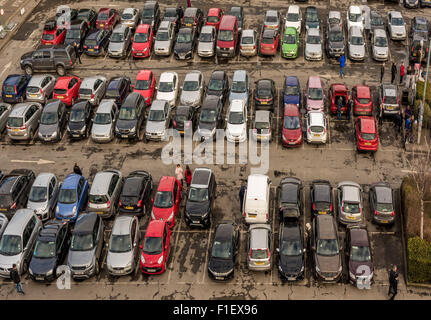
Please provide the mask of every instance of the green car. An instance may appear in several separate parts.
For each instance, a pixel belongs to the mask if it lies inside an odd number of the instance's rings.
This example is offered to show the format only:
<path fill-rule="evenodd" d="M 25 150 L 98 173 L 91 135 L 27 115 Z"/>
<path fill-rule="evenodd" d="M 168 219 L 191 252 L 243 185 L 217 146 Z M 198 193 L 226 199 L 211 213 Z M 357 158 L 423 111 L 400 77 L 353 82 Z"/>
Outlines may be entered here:
<path fill-rule="evenodd" d="M 282 57 L 287 58 L 296 58 L 298 54 L 299 40 L 299 36 L 295 27 L 287 27 L 284 32 L 282 40 L 282 51 L 281 53 Z"/>

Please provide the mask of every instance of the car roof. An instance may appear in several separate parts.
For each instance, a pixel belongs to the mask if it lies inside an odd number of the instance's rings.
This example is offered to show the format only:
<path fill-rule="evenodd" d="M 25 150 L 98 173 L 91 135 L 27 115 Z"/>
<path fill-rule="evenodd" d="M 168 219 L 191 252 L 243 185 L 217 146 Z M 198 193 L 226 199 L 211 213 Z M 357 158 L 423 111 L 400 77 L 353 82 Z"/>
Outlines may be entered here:
<path fill-rule="evenodd" d="M 299 6 L 297 5 L 289 5 L 287 13 L 299 13 Z"/>
<path fill-rule="evenodd" d="M 181 105 L 183 106 L 178 106 L 176 111 L 176 115 L 188 115 L 189 111 L 192 107 L 191 106 L 187 106 Z"/>
<path fill-rule="evenodd" d="M 62 103 L 62 101 L 57 99 L 52 99 L 54 100 L 50 100 L 50 102 L 46 104 L 42 110 L 42 113 L 51 112 L 57 111 Z"/>
<path fill-rule="evenodd" d="M 69 82 L 75 77 L 66 76 L 64 77 L 62 77 L 58 78 L 55 84 L 55 87 L 53 88 L 67 88 L 69 84 Z"/>
<path fill-rule="evenodd" d="M 287 223 L 282 225 L 282 239 L 287 240 L 301 240 L 302 242 L 300 228 L 300 224 Z"/>
<path fill-rule="evenodd" d="M 220 100 L 218 96 L 212 95 L 208 95 L 210 96 L 206 96 L 203 102 L 201 109 L 213 109 L 217 108 L 218 105 Z"/>
<path fill-rule="evenodd" d="M 315 11 L 317 12 L 317 8 L 314 6 L 307 6 L 306 9 L 306 11 L 312 11 L 310 12 Z"/>
<path fill-rule="evenodd" d="M 383 37 L 387 37 L 386 35 L 386 31 L 383 29 L 376 29 L 375 28 L 374 33 L 375 38 L 376 36 Z"/>
<path fill-rule="evenodd" d="M 337 18 L 339 19 L 341 18 L 341 14 L 340 11 L 331 10 L 330 12 L 329 10 L 328 17 L 329 19 L 333 18 Z"/>
<path fill-rule="evenodd" d="M 194 70 L 189 72 L 185 75 L 184 82 L 187 81 L 198 81 L 201 74 L 201 72 L 196 70 Z"/>
<path fill-rule="evenodd" d="M 233 74 L 232 81 L 245 81 L 246 79 L 247 72 L 244 70 L 236 70 Z"/>
<path fill-rule="evenodd" d="M 127 28 L 129 27 L 123 24 L 117 24 L 114 29 L 113 32 L 114 33 L 123 33 L 126 28 Z"/>
<path fill-rule="evenodd" d="M 252 29 L 244 29 L 243 31 L 242 29 L 242 33 L 241 37 L 246 37 L 244 36 L 250 37 L 254 37 L 254 32 L 256 32 Z"/>
<path fill-rule="evenodd" d="M 200 33 L 212 33 L 213 29 L 215 29 L 215 27 L 211 25 L 205 25 L 207 26 L 203 26 Z"/>
<path fill-rule="evenodd" d="M 321 81 L 320 77 L 318 76 L 309 76 L 308 81 L 308 85 L 309 87 L 313 87 L 316 88 L 314 87 L 322 88 Z"/>
<path fill-rule="evenodd" d="M 389 11 L 388 14 L 391 14 L 392 17 L 401 18 L 402 18 L 401 12 L 397 11 Z"/>
<path fill-rule="evenodd" d="M 61 186 L 61 189 L 75 189 L 81 177 L 80 175 L 74 174 L 73 173 L 68 175 L 67 175 L 63 182 Z"/>
<path fill-rule="evenodd" d="M 339 184 L 342 188 L 343 192 L 343 200 L 345 201 L 360 202 L 360 186 L 356 183 L 347 181 Z"/>
<path fill-rule="evenodd" d="M 122 13 L 125 14 L 125 13 L 129 13 L 133 14 L 133 13 L 135 9 L 136 8 L 125 8 Z"/>
<path fill-rule="evenodd" d="M 193 28 L 187 27 L 181 27 L 179 31 L 178 30 L 178 34 L 192 34 L 194 30 Z"/>
<path fill-rule="evenodd" d="M 39 238 L 50 239 L 55 240 L 58 233 L 61 228 L 65 223 L 58 220 L 52 220 L 48 222 L 42 227 L 42 228 L 39 234 Z"/>
<path fill-rule="evenodd" d="M 362 37 L 363 35 L 361 30 L 358 26 L 354 25 L 352 26 L 351 26 L 349 30 L 349 34 L 352 36 Z"/>
<path fill-rule="evenodd" d="M 352 228 L 351 230 L 350 228 L 351 244 L 353 246 L 369 246 L 370 244 L 369 242 L 367 230 L 364 228 Z"/>
<path fill-rule="evenodd" d="M 295 76 L 288 76 L 286 77 L 285 78 L 285 85 L 288 86 L 295 86 L 299 85 L 299 81 L 297 77 Z"/>
<path fill-rule="evenodd" d="M 153 100 L 152 105 L 151 103 L 150 111 L 153 110 L 164 110 L 166 103 L 166 101 L 164 100 Z"/>
<path fill-rule="evenodd" d="M 114 222 L 112 231 L 112 235 L 129 235 L 130 233 L 130 229 L 132 222 L 135 218 L 133 216 L 123 215 L 119 215 L 121 216 L 117 216 Z"/>
<path fill-rule="evenodd" d="M 358 117 L 358 118 L 361 123 L 361 132 L 366 133 L 376 133 L 374 117 Z"/>
<path fill-rule="evenodd" d="M 88 103 L 88 101 L 86 100 L 84 101 L 80 101 L 76 103 L 72 106 L 71 110 L 81 110 L 85 109 L 85 108 Z"/>
<path fill-rule="evenodd" d="M 314 183 L 313 194 L 315 203 L 316 202 L 326 202 L 330 200 L 331 199 L 331 195 L 332 189 L 331 185 L 322 181 L 320 181 Z"/>
<path fill-rule="evenodd" d="M 90 76 L 82 79 L 80 86 L 80 88 L 86 88 L 93 89 L 94 84 L 98 79 L 106 81 L 106 78 L 102 76 Z"/>
<path fill-rule="evenodd" d="M 136 77 L 136 80 L 148 80 L 150 76 L 150 75 L 152 72 L 151 70 L 143 69 L 144 70 L 139 70 Z"/>
<path fill-rule="evenodd" d="M 215 240 L 230 240 L 232 239 L 232 235 L 234 232 L 234 226 L 232 222 L 223 222 L 225 223 L 220 223 L 216 228 L 214 239 Z"/>
<path fill-rule="evenodd" d="M 275 10 L 267 10 L 265 14 L 265 16 L 277 16 L 278 12 Z"/>
<path fill-rule="evenodd" d="M 55 177 L 55 175 L 51 173 L 42 173 L 38 174 L 33 183 L 33 186 L 40 186 L 44 187 L 48 186 L 48 185 L 53 177 Z"/>
<path fill-rule="evenodd" d="M 172 22 L 167 20 L 163 20 L 162 22 L 161 20 L 158 30 L 164 29 L 168 29 L 171 24 L 172 24 Z"/>
<path fill-rule="evenodd" d="M 324 113 L 320 111 L 312 111 L 308 112 L 311 126 L 312 125 L 324 125 Z"/>
<path fill-rule="evenodd" d="M 151 220 L 148 225 L 145 233 L 145 237 L 160 237 L 163 235 L 164 227 L 166 223 L 167 222 L 165 222 L 161 220 Z"/>
<path fill-rule="evenodd" d="M 364 85 L 358 85 L 356 86 L 357 90 L 357 97 L 360 98 L 369 98 L 371 97 L 370 92 L 370 88 L 368 86 Z"/>
<path fill-rule="evenodd" d="M 260 79 L 256 81 L 256 86 L 258 87 L 267 88 L 271 88 L 272 86 L 273 80 L 269 79 Z"/>
<path fill-rule="evenodd" d="M 293 104 L 285 104 L 284 107 L 284 116 L 290 116 L 294 117 L 295 116 L 299 116 L 299 111 L 297 105 Z"/>
<path fill-rule="evenodd" d="M 109 186 L 113 176 L 114 176 L 114 172 L 112 171 L 101 171 L 96 174 L 93 180 L 93 182 L 89 194 L 94 195 L 106 195 L 108 192 Z"/>
<path fill-rule="evenodd" d="M 194 17 L 196 14 L 198 9 L 194 7 L 187 7 L 184 12 L 184 17 Z"/>
<path fill-rule="evenodd" d="M 242 112 L 244 109 L 244 102 L 243 100 L 235 99 L 231 101 L 229 109 L 230 112 Z"/>
<path fill-rule="evenodd" d="M 376 185 L 375 187 L 376 193 L 377 203 L 392 203 L 393 198 L 392 197 L 392 189 L 387 185 Z"/>
<path fill-rule="evenodd" d="M 103 8 L 99 9 L 98 13 L 108 13 L 110 9 L 108 8 Z"/>
<path fill-rule="evenodd" d="M 196 168 L 193 173 L 191 182 L 191 186 L 199 188 L 204 188 L 208 187 L 210 180 L 212 172 L 211 169 L 207 168 Z"/>
<path fill-rule="evenodd" d="M 99 34 L 100 33 L 104 31 L 104 29 L 93 29 L 93 31 L 92 29 L 86 38 L 87 39 L 96 39 Z"/>
<path fill-rule="evenodd" d="M 265 186 L 267 185 L 268 177 L 268 176 L 260 174 L 253 174 L 248 176 L 247 185 L 248 186 L 247 191 L 247 197 L 252 198 L 262 198 L 266 195 L 266 190 Z M 249 187 L 252 186 L 264 186 L 263 188 L 261 187 Z"/>
<path fill-rule="evenodd" d="M 137 100 L 141 97 L 140 93 L 136 92 L 131 92 L 126 98 L 121 107 L 121 108 L 132 107 L 136 107 Z"/>
<path fill-rule="evenodd" d="M 236 16 L 228 15 L 224 15 L 219 26 L 219 30 L 228 29 L 230 30 L 231 29 L 234 27 L 235 23 L 237 20 Z"/>
<path fill-rule="evenodd" d="M 4 80 L 3 85 L 15 85 L 23 75 L 15 74 L 11 74 L 13 75 L 8 75 L 6 79 Z"/>
<path fill-rule="evenodd" d="M 97 221 L 98 217 L 97 213 L 93 212 L 88 212 L 90 213 L 81 213 L 76 221 L 75 226 L 73 232 L 73 234 L 85 234 L 92 233 L 95 225 Z"/>
<path fill-rule="evenodd" d="M 335 84 L 331 84 L 331 88 L 332 87 L 334 91 L 347 93 L 347 89 L 346 85 L 338 83 L 333 83 Z"/>
<path fill-rule="evenodd" d="M 292 183 L 292 181 L 285 181 L 283 184 L 283 180 L 280 185 L 281 187 L 281 200 L 284 202 L 292 203 L 296 203 L 297 201 L 297 193 L 299 186 L 297 183 Z"/>
<path fill-rule="evenodd" d="M 351 7 L 350 5 L 348 11 L 354 13 L 362 13 L 362 12 L 359 6 L 355 5 L 351 5 Z"/>
<path fill-rule="evenodd" d="M 145 178 L 142 176 L 129 176 L 131 177 L 126 177 L 124 183 L 121 194 L 124 196 L 134 196 L 138 195 L 142 187 L 142 183 Z"/>
<path fill-rule="evenodd" d="M 96 113 L 110 113 L 114 106 L 115 102 L 113 99 L 103 99 L 100 103 L 96 111 Z"/>
<path fill-rule="evenodd" d="M 210 8 L 208 11 L 208 15 L 206 16 L 218 15 L 218 13 L 222 10 L 219 8 Z"/>
<path fill-rule="evenodd" d="M 20 235 L 22 234 L 24 229 L 28 222 L 35 214 L 33 210 L 31 209 L 18 209 L 9 222 L 2 236 L 7 235 Z"/>
<path fill-rule="evenodd" d="M 135 32 L 135 34 L 138 33 L 147 33 L 149 29 L 151 26 L 148 24 L 139 24 Z"/>
<path fill-rule="evenodd" d="M 250 238 L 250 248 L 253 249 L 264 249 L 268 248 L 268 233 L 270 232 L 271 228 L 269 225 L 265 224 L 253 224 L 249 226 Z"/>
<path fill-rule="evenodd" d="M 9 116 L 10 117 L 22 117 L 23 115 L 27 110 L 30 106 L 35 104 L 39 106 L 41 106 L 37 103 L 27 102 L 23 103 L 20 103 L 15 105 L 12 110 Z"/>
<path fill-rule="evenodd" d="M 269 122 L 270 120 L 270 111 L 264 110 L 257 110 L 255 113 L 255 122 Z"/>
<path fill-rule="evenodd" d="M 155 7 L 157 5 L 157 1 L 148 1 L 144 3 L 144 9 L 147 9 Z"/>
<path fill-rule="evenodd" d="M 175 75 L 178 80 L 178 74 L 175 72 L 163 72 L 160 76 L 159 82 L 173 82 L 174 77 Z"/>
<path fill-rule="evenodd" d="M 157 191 L 171 191 L 175 180 L 175 178 L 171 176 L 162 176 L 159 181 L 158 188 L 157 186 Z"/>
<path fill-rule="evenodd" d="M 213 72 L 212 71 L 212 75 L 211 73 L 210 79 L 216 79 L 220 80 L 224 79 L 225 73 L 225 72 L 221 70 L 217 70 Z"/>
<path fill-rule="evenodd" d="M 34 86 L 40 86 L 43 80 L 48 76 L 50 76 L 54 78 L 55 79 L 54 77 L 48 74 L 36 74 L 32 76 L 28 84 L 29 87 Z"/>
<path fill-rule="evenodd" d="M 311 28 L 307 30 L 307 34 L 313 36 L 320 36 L 320 33 L 319 29 L 315 28 Z"/>
<path fill-rule="evenodd" d="M 328 240 L 332 239 L 336 239 L 336 231 L 334 225 L 333 217 L 330 215 L 319 215 L 314 219 L 318 219 L 316 221 L 318 226 L 318 230 L 316 230 L 318 234 L 318 238 L 321 239 L 328 239 Z"/>

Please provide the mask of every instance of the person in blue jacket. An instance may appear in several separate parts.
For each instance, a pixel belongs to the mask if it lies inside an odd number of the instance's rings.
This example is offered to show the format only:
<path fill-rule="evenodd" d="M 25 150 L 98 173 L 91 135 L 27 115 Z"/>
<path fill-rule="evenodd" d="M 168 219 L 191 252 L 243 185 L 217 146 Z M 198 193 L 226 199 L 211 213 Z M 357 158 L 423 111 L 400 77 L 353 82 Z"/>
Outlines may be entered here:
<path fill-rule="evenodd" d="M 343 55 L 341 55 L 339 59 L 340 71 L 340 77 L 343 78 L 344 76 L 344 72 L 345 60 L 345 56 Z"/>

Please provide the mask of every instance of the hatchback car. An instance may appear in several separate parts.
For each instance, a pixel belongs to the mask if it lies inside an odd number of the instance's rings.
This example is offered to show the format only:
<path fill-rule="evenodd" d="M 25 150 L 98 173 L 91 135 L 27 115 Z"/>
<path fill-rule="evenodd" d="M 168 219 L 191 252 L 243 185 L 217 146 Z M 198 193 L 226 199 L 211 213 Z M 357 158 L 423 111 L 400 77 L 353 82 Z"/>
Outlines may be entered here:
<path fill-rule="evenodd" d="M 87 180 L 83 177 L 79 175 L 75 174 L 68 174 L 61 185 L 58 196 L 57 204 L 55 214 L 56 219 L 66 221 L 75 222 L 77 218 L 80 211 L 84 209 L 86 205 L 88 196 L 88 190 L 89 186 Z"/>
<path fill-rule="evenodd" d="M 139 18 L 139 10 L 135 8 L 125 8 L 122 13 L 121 16 L 120 22 L 121 24 L 126 26 L 133 30 L 135 29 L 138 24 Z"/>
<path fill-rule="evenodd" d="M 178 32 L 181 22 L 182 17 L 184 13 L 182 9 L 182 7 L 180 11 L 180 7 L 166 7 L 165 10 L 162 21 L 169 21 L 173 23 L 174 25 L 175 32 Z"/>
<path fill-rule="evenodd" d="M 67 29 L 66 36 L 63 44 L 67 44 L 73 46 L 76 44 L 78 48 L 79 52 L 82 52 L 84 41 L 89 30 L 86 21 L 76 20 L 71 22 L 69 27 Z"/>
<path fill-rule="evenodd" d="M 232 76 L 232 80 L 229 97 L 229 102 L 235 100 L 239 100 L 243 101 L 246 108 L 248 109 L 249 102 L 249 98 L 251 94 L 250 89 L 250 79 L 248 75 L 246 70 L 236 70 Z"/>
<path fill-rule="evenodd" d="M 215 227 L 214 235 L 209 252 L 208 263 L 208 274 L 211 279 L 216 280 L 226 280 L 233 278 L 239 247 L 239 240 L 240 236 L 238 227 L 233 221 L 223 221 Z"/>
<path fill-rule="evenodd" d="M 360 7 L 355 5 L 350 5 L 347 11 L 346 23 L 347 21 L 347 30 L 350 30 L 352 26 L 357 27 L 358 27 L 361 33 L 363 32 L 364 28 L 364 23 L 365 19 L 362 15 L 362 11 Z"/>
<path fill-rule="evenodd" d="M 355 135 L 357 146 L 357 151 L 377 151 L 378 147 L 378 134 L 376 125 L 375 118 L 371 116 L 358 116 L 355 121 Z"/>
<path fill-rule="evenodd" d="M 97 30 L 98 29 L 110 30 L 112 31 L 119 20 L 120 18 L 118 13 L 116 9 L 104 8 L 99 9 L 97 16 L 96 25 Z"/>
<path fill-rule="evenodd" d="M 178 180 L 173 177 L 168 176 L 164 176 L 160 178 L 159 182 L 153 202 L 151 214 L 151 220 L 162 220 L 168 223 L 169 228 L 173 228 L 175 224 L 175 216 L 178 214 L 181 201 L 181 184 Z"/>
<path fill-rule="evenodd" d="M 284 32 L 281 44 L 281 56 L 284 58 L 296 58 L 298 54 L 299 44 L 299 34 L 298 34 L 296 29 L 292 27 L 287 27 Z"/>
<path fill-rule="evenodd" d="M 79 93 L 79 89 L 81 82 L 81 78 L 74 76 L 69 76 L 63 77 L 58 78 L 54 86 L 53 99 L 57 99 L 61 100 L 64 104 L 68 106 L 72 106 L 78 98 Z"/>
<path fill-rule="evenodd" d="M 412 35 L 416 33 L 422 33 L 427 39 L 429 35 L 429 25 L 428 21 L 425 17 L 421 16 L 416 16 L 411 19 L 411 22 L 410 35 Z"/>
<path fill-rule="evenodd" d="M 207 17 L 205 22 L 205 26 L 213 26 L 218 30 L 221 20 L 224 14 L 224 10 L 219 8 L 210 8 L 208 11 Z"/>
<path fill-rule="evenodd" d="M 306 116 L 307 130 L 307 143 L 320 143 L 325 144 L 327 140 L 327 122 L 325 114 L 321 111 L 309 111 Z"/>
<path fill-rule="evenodd" d="M 79 20 L 83 21 L 86 23 L 89 30 L 94 29 L 96 25 L 97 14 L 95 10 L 92 9 L 82 8 L 78 10 L 78 13 L 76 19 Z"/>
<path fill-rule="evenodd" d="M 300 146 L 303 140 L 302 129 L 302 123 L 300 114 L 297 105 L 293 104 L 284 104 L 284 113 L 282 131 L 281 136 L 281 140 L 282 146 L 287 147 Z"/>
<path fill-rule="evenodd" d="M 365 59 L 365 42 L 363 34 L 361 30 L 356 26 L 352 26 L 349 30 L 348 41 L 348 50 L 349 58 L 352 60 L 361 61 Z"/>
<path fill-rule="evenodd" d="M 247 108 L 245 105 L 243 100 L 232 100 L 230 103 L 229 110 L 226 119 L 226 138 L 228 142 L 234 143 L 238 142 L 240 143 L 246 141 L 247 137 L 247 127 L 248 129 L 247 123 L 248 115 Z"/>
<path fill-rule="evenodd" d="M 362 194 L 361 196 L 362 189 L 360 185 L 354 182 L 346 181 L 341 182 L 337 185 L 338 211 L 338 221 L 343 224 L 361 223 L 363 218 L 362 205 Z"/>
<path fill-rule="evenodd" d="M 200 107 L 202 99 L 204 93 L 205 83 L 203 76 L 203 74 L 199 71 L 194 70 L 186 74 L 184 80 L 182 88 L 181 86 L 182 91 L 180 97 L 180 103 L 184 105 L 195 107 Z"/>
<path fill-rule="evenodd" d="M 229 80 L 225 71 L 220 70 L 216 70 L 211 74 L 206 92 L 206 97 L 213 95 L 213 96 L 217 96 L 221 101 L 224 106 L 225 102 L 229 93 Z"/>
<path fill-rule="evenodd" d="M 115 128 L 118 116 L 118 108 L 114 100 L 103 99 L 96 111 L 91 130 L 91 139 L 96 142 L 101 143 L 106 142 L 110 142 L 114 137 Z"/>
<path fill-rule="evenodd" d="M 8 120 L 8 118 L 12 110 L 12 105 L 5 103 L 1 103 L 0 101 L 0 135 L 5 130 Z M 1 174 L 0 176 L 0 181 L 1 179 Z"/>
<path fill-rule="evenodd" d="M 272 261 L 271 257 L 272 253 L 272 233 L 271 228 L 269 224 L 252 224 L 249 228 L 247 235 L 247 251 L 248 255 L 247 264 L 248 268 L 253 271 L 268 271 L 272 269 Z"/>
<path fill-rule="evenodd" d="M 44 25 L 43 31 L 42 33 L 41 44 L 44 45 L 54 45 L 63 44 L 64 42 L 65 37 L 67 29 L 60 25 L 58 27 L 55 20 L 48 20 Z"/>
<path fill-rule="evenodd" d="M 330 57 L 335 58 L 339 57 L 345 53 L 344 36 L 342 29 L 338 24 L 333 24 L 335 25 L 330 25 L 327 32 L 326 33 L 326 52 L 329 58 Z"/>
<path fill-rule="evenodd" d="M 383 114 L 385 115 L 389 115 L 396 114 L 400 110 L 400 106 L 398 98 L 398 91 L 397 86 L 392 84 L 382 83 L 379 87 L 379 103 L 384 105 L 383 106 Z"/>
<path fill-rule="evenodd" d="M 389 49 L 388 40 L 386 36 L 386 33 L 384 29 L 378 29 L 374 31 L 372 38 L 372 48 L 373 58 L 378 61 L 387 61 L 389 58 Z"/>
<path fill-rule="evenodd" d="M 117 217 L 114 222 L 108 245 L 106 264 L 109 275 L 120 276 L 132 273 L 135 269 L 138 256 L 139 244 L 140 240 L 139 221 L 137 217 L 135 216 L 122 215 Z"/>
<path fill-rule="evenodd" d="M 333 204 L 332 187 L 329 181 L 325 180 L 313 180 L 310 186 L 311 210 L 313 217 L 320 215 L 328 214 L 329 215 L 333 215 Z"/>
<path fill-rule="evenodd" d="M 285 19 L 284 28 L 285 30 L 290 27 L 292 27 L 296 29 L 298 35 L 301 33 L 302 15 L 301 11 L 299 6 L 295 5 L 289 5 L 286 15 Z"/>
<path fill-rule="evenodd" d="M 325 96 L 323 92 L 321 80 L 319 76 L 310 76 L 307 81 L 305 96 L 304 97 L 306 109 L 308 111 L 315 110 L 324 112 L 324 104 Z"/>
<path fill-rule="evenodd" d="M 338 11 L 330 10 L 327 17 L 327 25 L 328 29 L 332 28 L 336 26 L 338 26 L 342 31 L 343 26 L 343 22 L 340 11 Z"/>
<path fill-rule="evenodd" d="M 163 72 L 160 76 L 159 80 L 159 84 L 157 88 L 157 93 L 156 100 L 164 100 L 168 102 L 170 107 L 171 108 L 175 107 L 176 101 L 178 96 L 179 86 L 179 78 L 177 72 Z"/>
<path fill-rule="evenodd" d="M 243 8 L 242 6 L 232 6 L 228 14 L 228 15 L 233 16 L 234 16 L 237 18 L 238 26 L 238 31 L 241 32 L 242 32 L 244 19 Z"/>
<path fill-rule="evenodd" d="M 26 91 L 26 101 L 34 101 L 42 103 L 46 103 L 46 102 L 52 95 L 54 87 L 56 80 L 54 76 L 46 74 L 39 75 L 33 75 L 30 80 L 27 86 Z"/>
<path fill-rule="evenodd" d="M 109 43 L 108 48 L 108 56 L 116 58 L 123 58 L 128 55 L 128 51 L 131 45 L 132 41 L 132 33 L 131 29 L 124 25 L 117 25 L 111 34 Z"/>
<path fill-rule="evenodd" d="M 190 130 L 190 134 L 192 135 L 197 126 L 197 115 L 198 113 L 196 108 L 189 106 L 178 106 L 174 117 L 172 121 L 173 125 L 173 128 L 177 130 L 181 135 L 184 135 L 186 131 Z"/>
<path fill-rule="evenodd" d="M 38 128 L 42 109 L 42 105 L 38 103 L 32 102 L 28 102 L 26 103 L 18 104 L 14 106 L 8 118 L 6 127 L 9 138 L 13 140 L 29 140 L 33 139 L 35 133 Z"/>
<path fill-rule="evenodd" d="M 377 224 L 384 225 L 390 225 L 395 223 L 395 209 L 394 202 L 393 191 L 389 184 L 385 182 L 372 183 L 369 190 L 369 200 L 370 210 L 373 216 L 373 222 Z"/>
<path fill-rule="evenodd" d="M 26 89 L 31 77 L 30 75 L 22 75 L 14 74 L 6 77 L 3 83 L 2 90 L 2 101 L 6 103 L 12 103 L 23 102 L 26 95 Z"/>
<path fill-rule="evenodd" d="M 198 56 L 206 58 L 207 57 L 212 57 L 215 55 L 215 51 L 217 32 L 214 26 L 204 26 L 201 31 L 199 35 L 199 38 L 197 46 L 197 52 Z"/>
<path fill-rule="evenodd" d="M 308 6 L 307 8 L 306 6 L 305 17 L 305 24 L 306 30 L 316 28 L 316 29 L 320 29 L 320 21 L 318 15 L 318 11 L 316 7 L 314 6 Z"/>
<path fill-rule="evenodd" d="M 240 48 L 240 53 L 242 56 L 249 57 L 255 56 L 257 53 L 257 34 L 256 30 L 250 29 L 246 29 L 241 32 Z"/>
<path fill-rule="evenodd" d="M 117 137 L 124 139 L 139 139 L 142 128 L 144 124 L 145 116 L 145 102 L 143 97 L 138 93 L 135 92 L 128 95 L 125 101 L 121 107 L 119 113 L 115 128 L 115 133 Z"/>
<path fill-rule="evenodd" d="M 265 55 L 274 56 L 279 49 L 279 46 L 280 38 L 278 30 L 274 29 L 264 29 L 264 30 L 261 35 L 259 51 L 260 55 Z"/>
<path fill-rule="evenodd" d="M 264 29 L 268 28 L 269 29 L 274 29 L 278 31 L 280 27 L 281 21 L 281 17 L 279 12 L 275 10 L 268 10 L 265 12 L 264 21 Z"/>
<path fill-rule="evenodd" d="M 64 103 L 59 100 L 49 100 L 45 106 L 42 111 L 40 123 L 38 133 L 38 137 L 40 141 L 45 142 L 49 142 L 60 141 L 62 138 L 68 121 L 67 117 L 67 111 Z"/>
<path fill-rule="evenodd" d="M 140 93 L 144 99 L 146 107 L 150 106 L 153 100 L 156 84 L 155 76 L 153 72 L 154 71 L 142 69 L 144 70 L 139 70 L 135 80 L 135 84 L 131 86 L 134 93 L 135 92 Z"/>
<path fill-rule="evenodd" d="M 305 258 L 306 248 L 304 243 L 304 239 L 301 224 L 297 223 L 280 223 L 279 240 L 279 248 L 276 249 L 279 255 L 278 266 L 279 275 L 282 280 L 293 281 L 304 279 Z"/>
<path fill-rule="evenodd" d="M 145 139 L 150 140 L 162 141 L 166 135 L 166 132 L 170 125 L 171 119 L 171 109 L 169 105 L 168 101 L 162 100 L 154 100 L 150 108 L 145 127 Z"/>
<path fill-rule="evenodd" d="M 398 11 L 389 11 L 387 14 L 387 26 L 389 35 L 392 40 L 404 40 L 407 38 L 406 25 L 406 24 L 400 12 Z"/>
<path fill-rule="evenodd" d="M 105 55 L 105 53 L 109 44 L 109 40 L 112 32 L 107 30 L 101 29 L 103 30 L 95 30 L 89 33 L 84 42 L 83 51 L 86 55 L 90 56 L 94 56 Z"/>
<path fill-rule="evenodd" d="M 131 91 L 132 90 L 131 85 L 131 81 L 129 77 L 123 76 L 119 76 L 121 77 L 114 77 L 110 79 L 106 89 L 104 99 L 115 99 L 115 104 L 120 107 L 123 102 Z"/>
<path fill-rule="evenodd" d="M 160 23 L 160 18 L 161 12 L 159 4 L 157 1 L 146 1 L 141 12 L 140 23 L 143 24 L 147 24 L 151 26 L 156 31 Z"/>
<path fill-rule="evenodd" d="M 94 76 L 83 78 L 79 88 L 79 100 L 87 100 L 93 106 L 99 105 L 105 93 L 107 85 L 107 81 L 106 77 L 98 75 L 99 76 Z"/>
<path fill-rule="evenodd" d="M 322 60 L 323 56 L 322 52 L 322 42 L 320 33 L 319 29 L 313 28 L 307 30 L 305 38 L 305 56 L 306 60 Z"/>
<path fill-rule="evenodd" d="M 142 170 L 132 171 L 124 180 L 124 183 L 120 194 L 119 201 L 119 209 L 120 213 L 131 213 L 134 215 L 142 216 L 147 213 L 150 202 L 150 198 L 152 194 L 153 188 L 153 182 L 151 174 L 149 172 Z"/>
<path fill-rule="evenodd" d="M 276 93 L 275 84 L 274 80 L 270 79 L 260 79 L 255 82 L 254 97 L 255 106 L 256 110 L 268 110 L 272 111 L 274 109 L 276 97 Z"/>
<path fill-rule="evenodd" d="M 329 92 L 329 103 L 330 101 L 329 111 L 333 114 L 337 114 L 338 110 L 338 105 L 340 102 L 341 106 L 340 111 L 342 114 L 347 112 L 347 106 L 349 98 L 348 91 L 348 89 L 346 85 L 341 83 L 334 83 L 330 85 Z"/>
<path fill-rule="evenodd" d="M 53 218 L 59 190 L 59 183 L 58 179 L 56 175 L 51 173 L 40 173 L 35 179 L 31 187 L 28 198 L 27 207 L 29 209 L 35 210 L 39 218 L 43 221 Z"/>
<path fill-rule="evenodd" d="M 81 101 L 72 106 L 67 126 L 67 131 L 71 139 L 77 139 L 86 138 L 89 136 L 92 124 L 93 114 L 93 110 L 91 104 L 87 101 Z"/>
<path fill-rule="evenodd" d="M 181 28 L 177 35 L 176 42 L 174 48 L 174 55 L 175 59 L 182 60 L 193 59 L 194 51 L 197 44 L 197 33 L 196 29 L 190 28 Z"/>
<path fill-rule="evenodd" d="M 286 76 L 284 80 L 283 91 L 283 100 L 284 104 L 293 104 L 297 106 L 299 109 L 301 102 L 301 90 L 299 81 L 297 77 L 295 76 Z"/>
<path fill-rule="evenodd" d="M 72 237 L 67 259 L 67 266 L 70 268 L 72 279 L 87 279 L 99 273 L 100 269 L 100 260 L 102 257 L 104 238 L 104 224 L 100 216 L 95 213 L 83 213 L 78 218 L 72 233 Z"/>
<path fill-rule="evenodd" d="M 221 100 L 216 96 L 210 95 L 212 96 L 207 96 L 203 102 L 201 111 L 200 113 L 198 127 L 196 132 L 196 136 L 203 140 L 214 139 L 216 135 L 216 129 L 221 129 L 223 122 L 223 104 Z"/>
<path fill-rule="evenodd" d="M 256 110 L 254 120 L 252 126 L 252 137 L 257 141 L 268 141 L 268 142 L 272 141 L 272 116 L 270 111 L 264 110 Z"/>
<path fill-rule="evenodd" d="M 197 30 L 200 31 L 203 24 L 203 12 L 198 8 L 191 7 L 187 7 L 184 12 L 184 15 L 182 19 L 181 26 L 183 27 L 192 28 Z"/>
<path fill-rule="evenodd" d="M 154 54 L 161 56 L 170 56 L 174 42 L 175 36 L 175 27 L 173 23 L 169 21 L 162 21 L 157 31 L 154 44 Z"/>
<path fill-rule="evenodd" d="M 137 28 L 134 35 L 133 39 L 132 48 L 132 54 L 133 58 L 142 58 L 150 56 L 153 44 L 154 34 L 153 28 L 147 24 L 140 24 Z"/>
<path fill-rule="evenodd" d="M 170 250 L 171 231 L 166 221 L 158 220 L 151 220 L 149 223 L 145 232 L 143 243 L 140 247 L 141 251 L 140 256 L 140 267 L 142 272 L 146 274 L 162 274 L 166 269 L 166 263 L 168 259 Z"/>
<path fill-rule="evenodd" d="M 300 219 L 304 215 L 303 200 L 303 188 L 301 180 L 293 177 L 288 177 L 281 180 L 280 184 L 277 188 L 277 205 L 279 220 L 284 222 L 289 221 L 296 221 Z"/>
<path fill-rule="evenodd" d="M 372 115 L 373 108 L 372 104 L 371 93 L 370 88 L 366 85 L 357 85 L 352 88 L 353 110 L 353 114 L 356 115 Z"/>

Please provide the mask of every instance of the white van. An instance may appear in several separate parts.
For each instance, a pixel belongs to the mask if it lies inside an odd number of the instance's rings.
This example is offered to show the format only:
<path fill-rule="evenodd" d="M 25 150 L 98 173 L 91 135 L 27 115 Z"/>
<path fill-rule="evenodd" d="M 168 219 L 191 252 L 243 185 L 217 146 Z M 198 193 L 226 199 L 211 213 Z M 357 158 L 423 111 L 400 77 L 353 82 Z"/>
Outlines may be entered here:
<path fill-rule="evenodd" d="M 249 224 L 258 223 L 267 223 L 269 219 L 269 214 L 270 192 L 270 188 L 271 182 L 268 176 L 259 174 L 253 174 L 248 177 L 247 187 L 244 198 L 243 211 L 245 222 Z"/>

